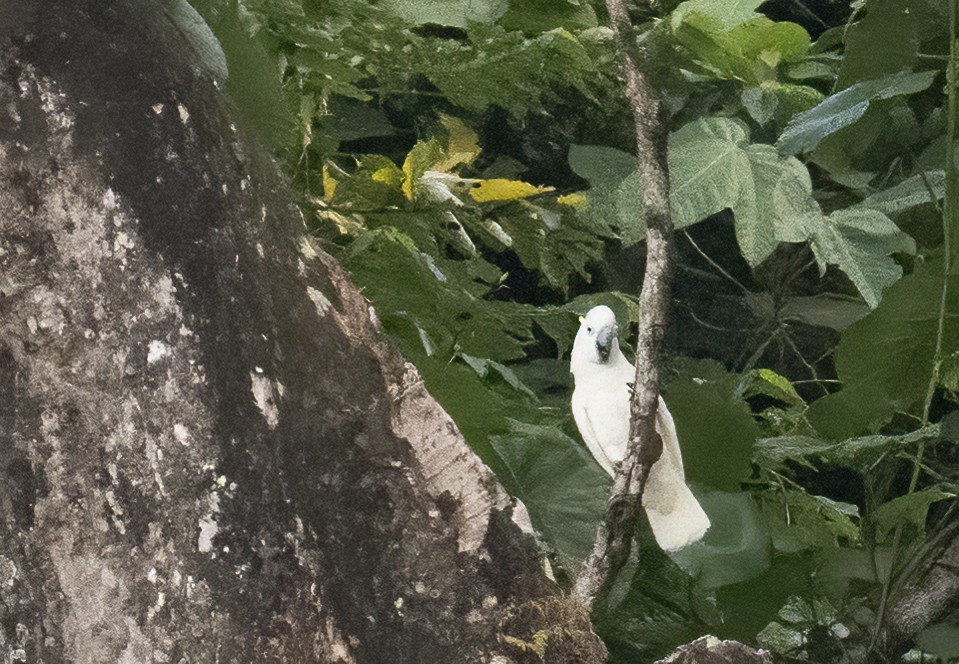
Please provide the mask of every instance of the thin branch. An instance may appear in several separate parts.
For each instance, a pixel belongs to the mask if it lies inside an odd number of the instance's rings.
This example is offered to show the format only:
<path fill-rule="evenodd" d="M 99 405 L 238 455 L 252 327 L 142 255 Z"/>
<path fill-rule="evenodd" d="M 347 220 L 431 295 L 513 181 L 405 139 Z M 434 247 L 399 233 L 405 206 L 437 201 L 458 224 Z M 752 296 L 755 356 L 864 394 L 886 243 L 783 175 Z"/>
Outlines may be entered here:
<path fill-rule="evenodd" d="M 703 251 L 693 239 L 687 229 L 683 231 L 685 237 L 700 256 L 706 260 L 715 270 L 745 293 L 750 295 L 750 291 L 740 282 L 717 263 L 707 254 Z"/>
<path fill-rule="evenodd" d="M 599 528 L 593 549 L 576 580 L 572 594 L 595 613 L 603 613 L 610 588 L 622 570 L 632 568 L 638 561 L 638 553 L 632 542 L 637 523 L 642 516 L 641 500 L 649 470 L 662 452 L 662 441 L 655 428 L 655 420 L 658 407 L 659 364 L 664 326 L 669 303 L 668 280 L 671 229 L 666 148 L 666 130 L 660 119 L 660 105 L 639 69 L 640 55 L 637 50 L 632 26 L 624 0 L 605 0 L 617 44 L 626 84 L 626 94 L 632 109 L 635 128 L 637 163 L 646 223 L 647 261 L 640 301 L 642 316 L 639 325 L 636 353 L 636 375 L 632 397 L 630 431 L 626 454 L 616 473 L 612 495 L 605 519 Z"/>

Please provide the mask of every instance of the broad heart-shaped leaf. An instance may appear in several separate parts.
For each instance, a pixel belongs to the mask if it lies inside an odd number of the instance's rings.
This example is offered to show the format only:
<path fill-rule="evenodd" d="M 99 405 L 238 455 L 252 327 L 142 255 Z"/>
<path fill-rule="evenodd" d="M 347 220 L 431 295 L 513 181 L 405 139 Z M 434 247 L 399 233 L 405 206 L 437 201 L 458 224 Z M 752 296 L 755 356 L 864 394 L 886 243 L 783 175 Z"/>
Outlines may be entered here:
<path fill-rule="evenodd" d="M 561 560 L 575 573 L 578 563 L 587 556 L 594 542 L 597 526 L 604 512 L 609 489 L 608 476 L 592 459 L 585 447 L 564 433 L 558 425 L 569 415 L 550 425 L 537 425 L 511 420 L 509 433 L 489 437 L 491 444 L 508 467 L 516 493 L 525 504 L 535 527 L 561 555 Z"/>
<path fill-rule="evenodd" d="M 827 265 L 836 265 L 849 277 L 870 307 L 876 307 L 880 300 L 883 290 L 897 281 L 902 275 L 902 269 L 889 255 L 895 253 L 915 253 L 915 242 L 881 212 L 865 209 L 843 209 L 836 211 L 826 218 L 818 214 L 809 215 L 804 218 L 814 254 L 823 273 Z"/>
<path fill-rule="evenodd" d="M 734 491 L 739 489 L 741 481 L 748 473 L 753 445 L 759 434 L 759 429 L 746 403 L 738 397 L 740 376 L 727 372 L 717 361 L 684 359 L 676 360 L 672 368 L 677 374 L 662 386 L 663 394 L 675 421 L 687 479 L 692 482 L 719 489 Z"/>
<path fill-rule="evenodd" d="M 857 121 L 866 111 L 872 102 L 915 93 L 927 89 L 932 83 L 937 73 L 933 71 L 915 72 L 903 71 L 876 79 L 857 83 L 828 97 L 815 107 L 796 116 L 790 121 L 777 142 L 777 147 L 781 153 L 789 155 L 813 150 L 823 138 Z"/>
<path fill-rule="evenodd" d="M 932 203 L 943 198 L 945 194 L 945 172 L 940 169 L 914 175 L 888 189 L 879 191 L 869 196 L 854 207 L 876 210 L 888 215 L 904 211 L 920 205 Z"/>
<path fill-rule="evenodd" d="M 836 367 L 844 389 L 813 403 L 808 412 L 809 419 L 819 433 L 833 439 L 840 439 L 875 429 L 887 421 L 896 409 L 915 413 L 925 398 L 934 369 L 934 361 L 944 280 L 942 259 L 932 259 L 917 265 L 914 273 L 901 279 L 887 290 L 879 307 L 845 331 L 836 352 Z M 959 350 L 959 277 L 949 276 L 941 350 L 944 358 Z"/>
<path fill-rule="evenodd" d="M 954 619 L 936 623 L 926 628 L 917 635 L 916 644 L 924 651 L 945 661 L 959 657 L 959 623 Z"/>
<path fill-rule="evenodd" d="M 627 247 L 645 238 L 645 225 L 640 183 L 635 156 L 613 148 L 601 146 L 572 145 L 569 152 L 568 161 L 574 173 L 590 182 L 590 190 L 586 192 L 587 204 L 580 212 L 582 219 L 600 235 L 619 238 Z"/>
<path fill-rule="evenodd" d="M 819 206 L 812 197 L 812 187 L 808 171 L 797 159 L 781 157 L 771 145 L 750 144 L 748 130 L 741 122 L 725 118 L 706 118 L 689 123 L 669 137 L 669 164 L 671 183 L 671 205 L 674 224 L 678 229 L 690 225 L 727 208 L 732 210 L 736 219 L 736 235 L 744 258 L 752 265 L 756 265 L 769 256 L 779 241 L 798 242 L 806 239 L 803 229 L 794 223 L 795 219 L 807 213 L 819 213 Z"/>
<path fill-rule="evenodd" d="M 610 651 L 610 662 L 628 663 L 651 662 L 665 655 L 678 644 L 686 643 L 704 633 L 713 632 L 722 620 L 712 598 L 666 554 L 656 545 L 651 533 L 646 531 L 639 538 L 639 565 L 629 569 L 633 574 L 623 574 L 614 584 L 611 596 L 619 600 L 595 627 Z"/>

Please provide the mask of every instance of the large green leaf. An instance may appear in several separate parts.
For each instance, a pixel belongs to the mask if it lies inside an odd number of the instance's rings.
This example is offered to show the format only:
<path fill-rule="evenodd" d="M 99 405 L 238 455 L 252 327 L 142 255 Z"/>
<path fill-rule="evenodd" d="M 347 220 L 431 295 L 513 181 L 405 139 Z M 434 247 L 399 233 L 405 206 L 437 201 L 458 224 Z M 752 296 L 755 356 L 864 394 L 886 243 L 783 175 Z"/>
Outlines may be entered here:
<path fill-rule="evenodd" d="M 947 24 L 945 13 L 946 4 L 938 0 L 868 0 L 865 15 L 851 27 L 846 35 L 843 63 L 837 83 L 837 89 L 845 88 L 857 82 L 872 79 L 911 68 L 917 63 L 920 43 L 938 34 L 945 36 Z"/>
<path fill-rule="evenodd" d="M 740 376 L 728 372 L 717 362 L 705 360 L 699 361 L 686 358 L 675 361 L 673 368 L 675 373 L 662 387 L 664 397 L 675 420 L 687 478 L 691 482 L 704 484 L 714 488 L 733 491 L 738 489 L 741 481 L 748 473 L 752 448 L 759 433 L 758 427 L 746 403 L 738 397 Z"/>
<path fill-rule="evenodd" d="M 640 539 L 639 564 L 632 577 L 618 583 L 612 594 L 623 597 L 613 609 L 597 623 L 597 629 L 610 650 L 610 663 L 650 662 L 664 655 L 679 644 L 688 642 L 704 633 L 713 631 L 721 620 L 714 602 L 671 558 L 655 545 L 652 535 L 648 533 Z"/>
<path fill-rule="evenodd" d="M 782 64 L 801 60 L 808 51 L 810 43 L 809 36 L 803 28 L 793 23 L 783 22 L 777 23 L 763 16 L 755 16 L 746 22 L 726 30 L 722 19 L 697 12 L 687 12 L 681 22 L 673 20 L 674 36 L 689 54 L 695 64 L 710 76 L 720 79 L 741 81 L 751 86 L 775 79 L 777 67 Z"/>
<path fill-rule="evenodd" d="M 571 145 L 568 160 L 573 172 L 590 182 L 590 189 L 587 193 L 587 206 L 581 213 L 584 220 L 594 228 L 597 234 L 621 239 L 625 245 L 633 244 L 645 238 L 645 226 L 641 187 L 635 156 L 613 148 L 600 146 Z"/>
<path fill-rule="evenodd" d="M 675 226 L 684 227 L 726 208 L 733 210 L 737 238 L 742 254 L 750 264 L 756 265 L 769 256 L 778 243 L 810 241 L 822 272 L 827 265 L 835 265 L 847 274 L 870 306 L 877 306 L 883 290 L 901 277 L 901 268 L 888 256 L 893 253 L 914 251 L 914 242 L 881 213 L 871 210 L 838 210 L 826 219 L 812 195 L 812 184 L 807 169 L 795 158 L 780 156 L 772 146 L 750 143 L 747 129 L 737 121 L 721 118 L 709 118 L 687 124 L 670 137 L 671 206 Z"/>
<path fill-rule="evenodd" d="M 913 273 L 903 278 L 887 290 L 880 306 L 869 315 L 847 329 L 836 352 L 836 367 L 844 388 L 839 393 L 822 398 L 810 407 L 809 418 L 820 433 L 834 439 L 847 437 L 876 428 L 889 419 L 895 410 L 915 412 L 925 398 L 933 372 L 944 277 L 941 259 L 932 259 L 918 265 Z M 947 356 L 959 350 L 959 279 L 951 275 L 947 292 L 942 343 L 943 355 Z"/>
<path fill-rule="evenodd" d="M 779 241 L 801 241 L 806 239 L 794 220 L 807 213 L 818 213 L 820 207 L 812 197 L 812 185 L 806 168 L 796 159 L 781 157 L 771 145 L 750 144 L 748 131 L 742 123 L 725 118 L 708 118 L 689 123 L 670 136 L 669 164 L 671 181 L 671 205 L 675 227 L 681 228 L 697 222 L 726 208 L 731 209 L 736 216 L 736 233 L 743 256 L 753 266 L 769 256 Z"/>
<path fill-rule="evenodd" d="M 875 210 L 859 209 L 840 209 L 825 218 L 818 214 L 809 215 L 803 218 L 821 272 L 825 272 L 826 265 L 835 265 L 849 277 L 870 307 L 877 306 L 885 288 L 896 282 L 902 276 L 902 269 L 889 255 L 896 253 L 915 253 L 915 242 L 883 214 Z"/>
<path fill-rule="evenodd" d="M 489 441 L 508 467 L 517 493 L 527 507 L 534 526 L 561 555 L 561 560 L 575 573 L 577 564 L 587 556 L 594 542 L 598 524 L 604 513 L 609 489 L 608 476 L 592 459 L 585 447 L 565 434 L 556 423 L 548 425 L 537 425 L 511 420 L 509 433 L 491 436 Z M 558 421 L 568 420 L 568 415 Z"/>
<path fill-rule="evenodd" d="M 915 72 L 903 71 L 876 79 L 857 83 L 828 97 L 815 107 L 794 117 L 784 130 L 777 143 L 777 148 L 784 154 L 789 155 L 813 150 L 824 138 L 857 121 L 866 111 L 873 102 L 918 92 L 926 89 L 932 84 L 937 72 L 933 71 Z"/>
<path fill-rule="evenodd" d="M 822 101 L 823 95 L 812 87 L 785 83 L 769 80 L 743 90 L 740 97 L 744 107 L 751 117 L 763 127 L 772 123 L 777 130 L 785 126 L 792 117 L 799 113 L 807 110 Z"/>

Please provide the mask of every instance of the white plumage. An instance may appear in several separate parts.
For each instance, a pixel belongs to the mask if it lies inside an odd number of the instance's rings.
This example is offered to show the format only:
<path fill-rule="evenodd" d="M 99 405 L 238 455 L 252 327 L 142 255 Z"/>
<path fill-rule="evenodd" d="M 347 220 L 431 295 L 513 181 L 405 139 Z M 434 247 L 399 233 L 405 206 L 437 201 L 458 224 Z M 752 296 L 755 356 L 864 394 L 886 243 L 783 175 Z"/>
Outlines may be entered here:
<path fill-rule="evenodd" d="M 614 313 L 607 306 L 597 306 L 590 310 L 582 322 L 574 342 L 570 367 L 576 383 L 571 402 L 574 418 L 585 443 L 597 462 L 612 476 L 615 465 L 624 458 L 629 434 L 631 392 L 629 386 L 635 379 L 635 369 L 622 353 L 617 342 L 617 325 Z M 686 484 L 682 459 L 674 423 L 664 401 L 660 396 L 656 427 L 663 441 L 663 454 L 651 467 L 643 495 L 643 504 L 659 547 L 667 551 L 675 551 L 702 538 L 710 524 L 708 517 Z"/>

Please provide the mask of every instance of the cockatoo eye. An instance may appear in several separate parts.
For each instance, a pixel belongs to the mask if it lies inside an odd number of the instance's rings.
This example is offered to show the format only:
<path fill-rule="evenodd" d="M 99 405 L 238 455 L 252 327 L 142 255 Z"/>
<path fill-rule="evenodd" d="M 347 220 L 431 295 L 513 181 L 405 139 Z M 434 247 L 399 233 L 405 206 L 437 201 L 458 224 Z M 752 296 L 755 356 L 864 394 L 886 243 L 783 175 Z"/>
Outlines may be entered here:
<path fill-rule="evenodd" d="M 592 329 L 591 327 L 587 327 L 587 331 L 588 333 L 592 333 Z"/>

